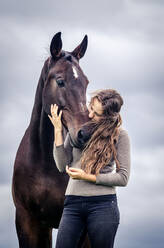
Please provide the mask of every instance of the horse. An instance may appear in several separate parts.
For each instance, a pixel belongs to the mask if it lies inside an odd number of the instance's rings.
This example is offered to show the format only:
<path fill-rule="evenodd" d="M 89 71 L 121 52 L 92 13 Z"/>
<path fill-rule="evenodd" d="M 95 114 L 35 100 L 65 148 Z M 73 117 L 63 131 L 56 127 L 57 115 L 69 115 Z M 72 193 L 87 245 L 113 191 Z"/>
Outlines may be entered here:
<path fill-rule="evenodd" d="M 79 61 L 84 55 L 86 51 L 88 42 L 87 34 L 82 41 L 72 52 L 62 51 L 62 45 L 61 32 L 57 32 L 53 37 L 50 44 L 50 55 L 44 63 L 38 83 L 36 91 L 34 104 L 31 116 L 30 122 L 20 143 L 15 159 L 12 183 L 12 195 L 16 210 L 16 218 L 15 216 L 16 229 L 20 248 L 52 248 L 52 228 L 58 228 L 63 209 L 65 192 L 68 181 L 68 175 L 65 173 L 60 173 L 57 168 L 53 156 L 54 128 L 48 117 L 50 113 L 50 108 L 51 104 L 57 104 L 62 113 L 63 137 L 69 132 L 73 144 L 77 145 L 80 143 L 81 131 L 81 126 L 88 121 L 88 111 L 86 105 L 86 90 L 89 82 L 79 65 Z M 83 238 L 79 243 L 79 247 L 88 247 L 88 243 L 83 242 Z"/>

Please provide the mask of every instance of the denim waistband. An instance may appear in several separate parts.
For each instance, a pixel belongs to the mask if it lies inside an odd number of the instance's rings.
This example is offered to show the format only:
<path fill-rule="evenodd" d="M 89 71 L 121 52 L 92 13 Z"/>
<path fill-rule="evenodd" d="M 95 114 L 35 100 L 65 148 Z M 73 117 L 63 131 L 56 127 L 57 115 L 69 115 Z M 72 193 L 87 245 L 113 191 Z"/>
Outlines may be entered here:
<path fill-rule="evenodd" d="M 112 200 L 116 199 L 117 201 L 117 197 L 116 194 L 107 194 L 109 195 L 104 195 L 88 196 L 83 196 L 71 195 L 67 195 L 65 196 L 65 200 L 76 201 L 86 201 L 88 202 L 97 201 L 95 202 L 100 201 Z"/>

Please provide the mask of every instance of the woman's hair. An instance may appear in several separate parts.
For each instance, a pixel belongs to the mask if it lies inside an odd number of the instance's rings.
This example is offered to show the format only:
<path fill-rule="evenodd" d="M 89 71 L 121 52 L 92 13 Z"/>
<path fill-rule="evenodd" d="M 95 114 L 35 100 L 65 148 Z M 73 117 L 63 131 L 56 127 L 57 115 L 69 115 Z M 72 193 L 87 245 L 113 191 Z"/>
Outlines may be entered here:
<path fill-rule="evenodd" d="M 97 99 L 102 105 L 103 112 L 101 118 L 97 121 L 93 119 L 84 125 L 89 131 L 90 137 L 84 147 L 80 161 L 81 163 L 81 168 L 87 173 L 95 174 L 99 174 L 100 169 L 106 166 L 111 161 L 112 155 L 116 163 L 116 168 L 117 172 L 120 168 L 119 162 L 117 159 L 116 148 L 115 146 L 118 140 L 120 129 L 121 123 L 122 125 L 122 120 L 119 112 L 123 103 L 123 99 L 117 91 L 113 89 L 107 89 L 103 90 L 97 91 L 93 93 L 90 104 L 94 103 L 94 99 Z"/>

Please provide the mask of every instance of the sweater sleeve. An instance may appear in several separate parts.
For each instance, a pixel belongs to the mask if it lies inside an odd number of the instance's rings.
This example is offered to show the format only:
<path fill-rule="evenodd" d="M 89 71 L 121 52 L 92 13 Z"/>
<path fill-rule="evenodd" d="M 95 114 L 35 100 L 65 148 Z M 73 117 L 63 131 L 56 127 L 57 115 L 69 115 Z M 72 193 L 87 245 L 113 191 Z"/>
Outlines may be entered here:
<path fill-rule="evenodd" d="M 70 143 L 70 137 L 68 132 L 67 135 L 65 139 L 64 144 L 60 145 L 61 146 L 56 146 L 54 141 L 53 150 L 53 156 L 56 163 L 56 165 L 58 169 L 60 172 L 64 172 L 67 164 L 68 166 L 72 161 L 72 147 Z"/>
<path fill-rule="evenodd" d="M 119 136 L 117 150 L 117 158 L 120 164 L 120 169 L 119 171 L 114 173 L 98 174 L 96 177 L 96 184 L 110 186 L 126 186 L 128 182 L 130 173 L 130 142 L 129 137 L 127 131 L 122 129 Z"/>

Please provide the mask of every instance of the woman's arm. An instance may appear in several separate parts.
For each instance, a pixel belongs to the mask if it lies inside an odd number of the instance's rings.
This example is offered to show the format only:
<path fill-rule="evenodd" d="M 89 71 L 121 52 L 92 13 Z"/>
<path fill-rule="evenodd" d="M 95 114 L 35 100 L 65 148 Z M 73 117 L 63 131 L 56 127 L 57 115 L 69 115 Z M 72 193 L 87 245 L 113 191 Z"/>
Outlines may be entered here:
<path fill-rule="evenodd" d="M 62 144 L 58 146 L 57 146 L 54 141 L 53 154 L 53 156 L 56 163 L 56 165 L 58 169 L 60 172 L 64 172 L 67 164 L 70 164 L 72 161 L 72 149 L 73 149 L 70 143 L 70 137 L 68 132 L 64 143 L 65 144 Z"/>
<path fill-rule="evenodd" d="M 118 172 L 114 173 L 112 173 L 100 174 L 96 176 L 96 184 L 110 186 L 126 186 L 128 182 L 130 173 L 130 142 L 128 134 L 126 130 L 121 130 L 118 142 L 117 153 L 117 158 L 120 164 L 120 169 Z"/>
<path fill-rule="evenodd" d="M 55 103 L 55 105 L 51 105 L 51 115 L 53 116 L 48 115 L 48 116 L 52 123 L 54 127 L 54 139 L 53 152 L 53 156 L 56 163 L 56 165 L 59 171 L 62 172 L 65 170 L 66 165 L 72 161 L 72 147 L 70 144 L 69 134 L 67 134 L 64 144 L 63 141 L 62 129 L 62 125 L 61 118 L 62 112 L 61 110 L 58 116 L 58 107 Z"/>

